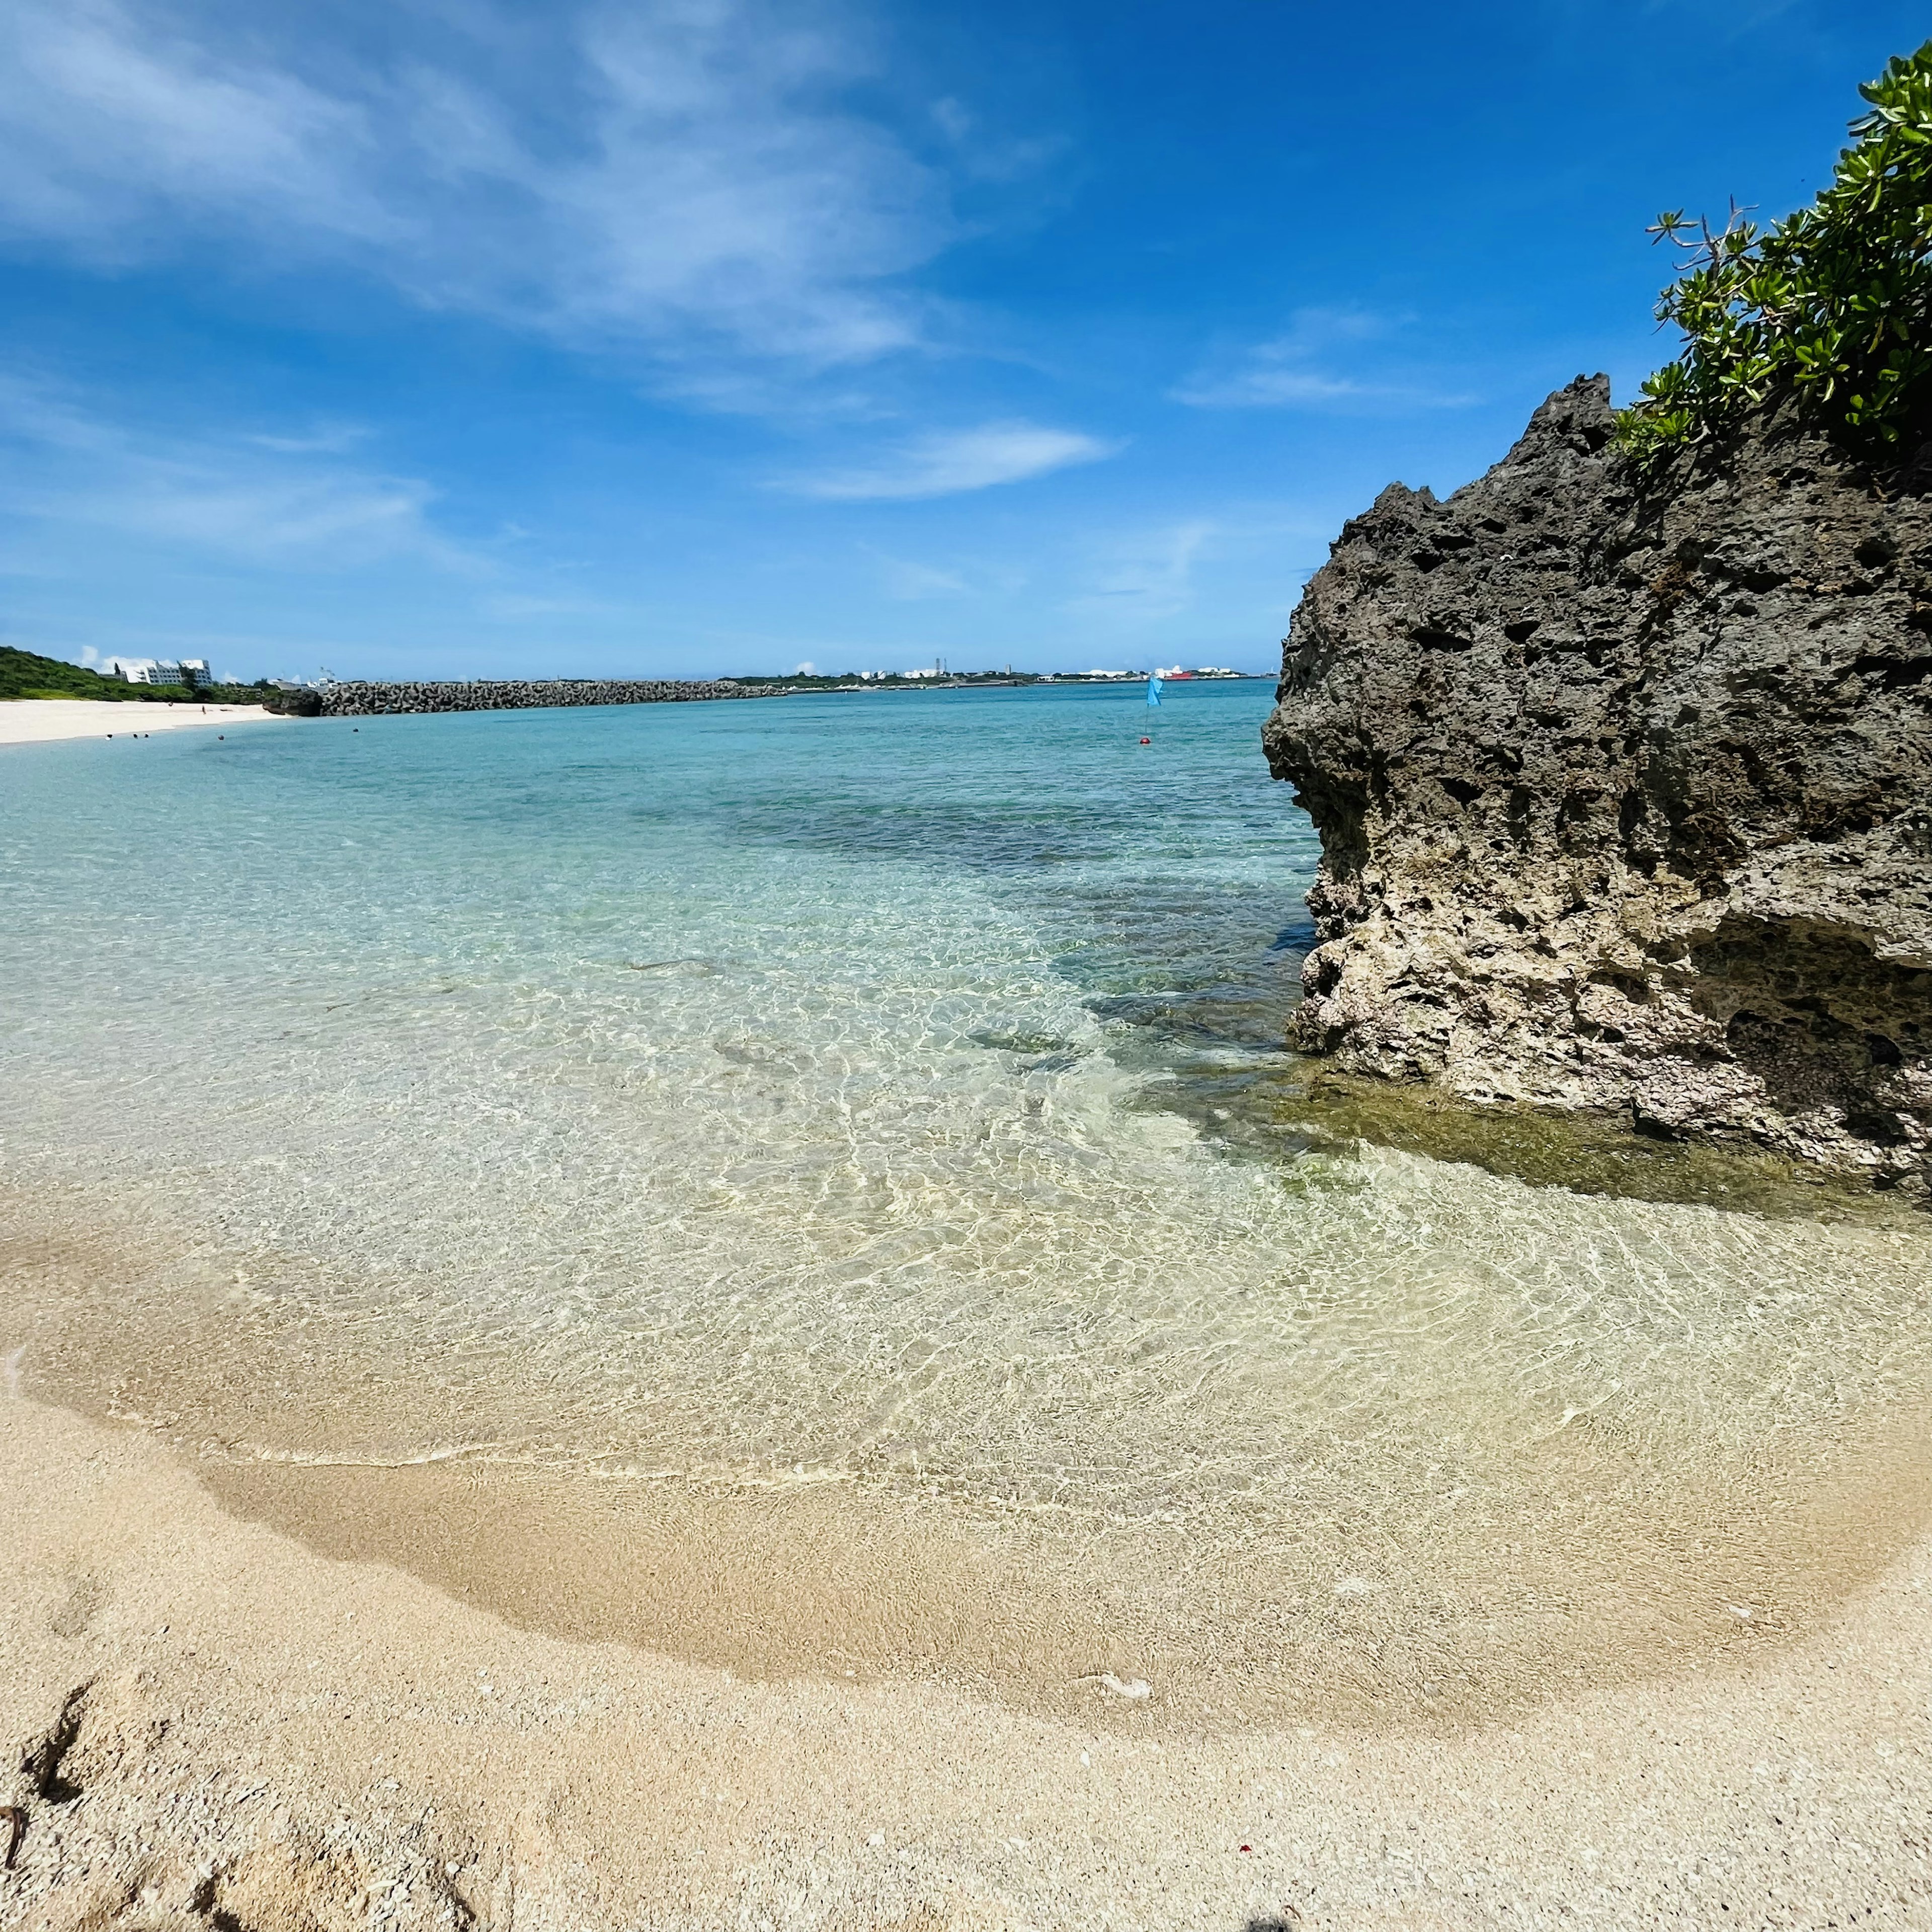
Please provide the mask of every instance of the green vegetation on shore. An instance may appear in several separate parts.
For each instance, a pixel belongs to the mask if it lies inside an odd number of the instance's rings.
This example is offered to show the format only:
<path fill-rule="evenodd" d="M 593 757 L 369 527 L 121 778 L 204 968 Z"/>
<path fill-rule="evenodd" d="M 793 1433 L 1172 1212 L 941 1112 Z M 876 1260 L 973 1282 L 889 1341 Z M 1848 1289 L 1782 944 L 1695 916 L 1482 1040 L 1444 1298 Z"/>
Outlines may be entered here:
<path fill-rule="evenodd" d="M 1662 294 L 1657 314 L 1685 332 L 1682 355 L 1645 381 L 1640 400 L 1620 416 L 1618 440 L 1641 460 L 1708 440 L 1748 411 L 1784 399 L 1849 440 L 1907 455 L 1932 431 L 1932 40 L 1858 90 L 1871 110 L 1850 124 L 1853 144 L 1840 152 L 1832 182 L 1812 204 L 1760 231 L 1735 207 L 1722 232 L 1667 212 L 1651 232 L 1686 252 L 1683 272 Z"/>
<path fill-rule="evenodd" d="M 277 710 L 286 694 L 271 686 L 200 686 L 134 685 L 82 666 L 0 645 L 0 700 L 68 699 L 143 703 L 264 704 Z"/>

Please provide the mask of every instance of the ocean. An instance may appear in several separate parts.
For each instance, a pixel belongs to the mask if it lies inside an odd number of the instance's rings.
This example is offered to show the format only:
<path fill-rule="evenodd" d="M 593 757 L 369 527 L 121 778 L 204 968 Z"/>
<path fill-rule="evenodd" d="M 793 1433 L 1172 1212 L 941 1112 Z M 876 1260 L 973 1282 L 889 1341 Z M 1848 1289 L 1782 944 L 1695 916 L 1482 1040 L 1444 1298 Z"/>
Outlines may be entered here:
<path fill-rule="evenodd" d="M 1318 844 L 1258 751 L 1268 686 L 1174 684 L 1156 712 L 1132 688 L 1034 688 L 301 722 L 0 752 L 6 1033 L 0 1091 L 0 1344 L 21 1389 L 164 1435 L 229 1503 L 338 1551 L 404 1564 L 527 1622 L 664 1648 L 761 1673 L 933 1674 L 1044 1706 L 1107 1679 L 1126 1722 L 1246 1723 L 1334 1706 L 1453 1715 L 1786 1636 L 1812 1624 L 1924 1525 L 1932 1247 L 1923 1220 L 1553 1186 L 1334 1130 L 1286 1046 Z"/>

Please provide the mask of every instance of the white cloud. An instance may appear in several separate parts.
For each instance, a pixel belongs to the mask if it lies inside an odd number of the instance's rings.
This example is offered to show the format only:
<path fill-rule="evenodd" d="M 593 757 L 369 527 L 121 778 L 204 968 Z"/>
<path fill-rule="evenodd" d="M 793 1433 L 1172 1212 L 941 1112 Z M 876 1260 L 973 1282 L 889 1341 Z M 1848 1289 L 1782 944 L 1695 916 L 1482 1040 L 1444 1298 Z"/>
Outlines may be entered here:
<path fill-rule="evenodd" d="M 1170 392 L 1171 399 L 1192 406 L 1211 408 L 1296 407 L 1462 406 L 1475 399 L 1404 380 L 1370 379 L 1336 368 L 1338 361 L 1359 364 L 1364 358 L 1364 346 L 1393 335 L 1396 326 L 1384 319 L 1360 310 L 1306 308 L 1294 312 L 1288 331 L 1269 340 L 1214 354 L 1192 375 Z"/>
<path fill-rule="evenodd" d="M 1036 174 L 1043 166 L 1066 149 L 1065 136 L 1012 137 L 991 130 L 964 104 L 950 96 L 932 103 L 928 111 L 932 124 L 949 144 L 961 169 L 968 177 L 984 182 L 1009 182 Z"/>
<path fill-rule="evenodd" d="M 909 500 L 940 496 L 1027 480 L 1066 467 L 1104 460 L 1124 446 L 1078 433 L 1018 422 L 994 422 L 966 430 L 934 434 L 906 442 L 870 464 L 790 478 L 782 486 L 812 498 L 838 501 Z"/>
<path fill-rule="evenodd" d="M 962 574 L 908 560 L 886 559 L 883 566 L 886 594 L 898 601 L 918 601 L 966 595 L 970 587 Z"/>
<path fill-rule="evenodd" d="M 601 598 L 514 592 L 494 592 L 478 599 L 476 608 L 479 616 L 491 622 L 523 623 L 530 620 L 560 617 L 603 619 L 636 614 L 627 607 Z"/>
<path fill-rule="evenodd" d="M 1197 378 L 1175 392 L 1175 399 L 1200 407 L 1284 406 L 1334 402 L 1382 392 L 1352 380 L 1282 366 L 1272 345 L 1262 345 L 1252 352 L 1245 365 L 1221 377 Z"/>
<path fill-rule="evenodd" d="M 291 74 L 221 57 L 154 15 L 144 20 L 103 0 L 17 0 L 0 21 L 0 196 L 7 224 L 17 232 L 66 243 L 94 260 L 124 262 L 154 253 L 153 218 L 172 205 L 230 218 L 298 215 L 302 227 L 369 240 L 400 240 L 398 224 L 360 177 L 377 143 L 368 116 L 360 106 L 323 94 Z"/>
<path fill-rule="evenodd" d="M 399 550 L 431 548 L 423 516 L 432 492 L 416 480 L 309 475 L 295 477 L 226 475 L 210 466 L 196 469 L 176 459 L 79 499 L 69 498 L 67 508 L 110 526 L 270 561 L 302 557 L 352 564 Z"/>
<path fill-rule="evenodd" d="M 368 440 L 371 431 L 364 425 L 342 424 L 321 425 L 303 434 L 251 434 L 242 439 L 263 448 L 290 454 L 342 454 Z"/>
<path fill-rule="evenodd" d="M 221 15 L 179 0 L 16 0 L 0 12 L 0 230 L 106 267 L 173 257 L 208 246 L 272 266 L 347 262 L 386 279 L 422 304 L 478 311 L 580 344 L 643 346 L 688 370 L 694 391 L 723 380 L 706 359 L 747 354 L 825 369 L 916 344 L 927 318 L 894 280 L 936 253 L 955 233 L 943 178 L 846 98 L 880 68 L 860 34 L 830 14 L 770 0 L 662 0 L 532 16 L 491 7 L 394 8 L 386 22 L 395 53 L 358 61 L 320 34 L 308 9 Z"/>
<path fill-rule="evenodd" d="M 865 542 L 854 546 L 860 553 L 875 560 L 879 567 L 879 586 L 886 596 L 896 601 L 914 602 L 967 595 L 970 589 L 967 577 L 960 572 L 896 556 Z"/>
<path fill-rule="evenodd" d="M 22 524 L 151 540 L 256 565 L 338 570 L 404 554 L 451 570 L 473 571 L 486 566 L 435 530 L 428 514 L 434 494 L 428 483 L 276 448 L 303 440 L 244 436 L 178 439 L 118 424 L 69 392 L 16 379 L 0 380 L 0 443 L 8 458 L 0 476 L 0 508 Z"/>
<path fill-rule="evenodd" d="M 1210 610 L 1240 611 L 1240 625 L 1253 624 L 1259 611 L 1264 627 L 1287 615 L 1307 571 L 1283 560 L 1324 554 L 1337 518 L 1331 511 L 1278 502 L 1232 500 L 1203 506 L 1194 513 L 1136 530 L 1119 530 L 1092 550 L 1066 608 L 1106 626 L 1109 634 L 1157 628 L 1170 620 Z M 1177 638 L 1161 650 L 1202 648 Z"/>
<path fill-rule="evenodd" d="M 1149 531 L 1122 543 L 1101 561 L 1087 593 L 1073 600 L 1076 609 L 1109 608 L 1128 620 L 1162 620 L 1180 614 L 1193 602 L 1195 568 L 1221 532 L 1218 524 L 1209 518 L 1193 518 Z"/>

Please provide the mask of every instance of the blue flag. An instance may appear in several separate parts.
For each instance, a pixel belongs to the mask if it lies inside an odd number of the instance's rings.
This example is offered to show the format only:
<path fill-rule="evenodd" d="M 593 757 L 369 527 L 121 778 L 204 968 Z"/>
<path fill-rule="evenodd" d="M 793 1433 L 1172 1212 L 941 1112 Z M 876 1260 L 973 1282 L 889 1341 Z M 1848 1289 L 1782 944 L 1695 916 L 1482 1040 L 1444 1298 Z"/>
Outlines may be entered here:
<path fill-rule="evenodd" d="M 1147 703 L 1150 707 L 1158 707 L 1161 703 L 1160 693 L 1162 681 L 1160 674 L 1156 670 L 1149 674 L 1147 692 Z"/>

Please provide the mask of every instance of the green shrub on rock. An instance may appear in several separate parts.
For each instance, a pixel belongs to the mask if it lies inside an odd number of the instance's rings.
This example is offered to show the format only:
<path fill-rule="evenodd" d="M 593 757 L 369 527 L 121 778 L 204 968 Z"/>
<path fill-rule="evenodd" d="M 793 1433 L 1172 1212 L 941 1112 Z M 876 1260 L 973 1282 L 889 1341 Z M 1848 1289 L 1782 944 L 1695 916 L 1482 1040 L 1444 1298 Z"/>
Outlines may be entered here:
<path fill-rule="evenodd" d="M 1760 232 L 1734 207 L 1721 233 L 1676 211 L 1663 214 L 1651 232 L 1686 251 L 1683 272 L 1663 292 L 1657 314 L 1684 331 L 1683 352 L 1644 382 L 1640 400 L 1618 417 L 1618 440 L 1641 460 L 1708 440 L 1748 411 L 1786 398 L 1850 441 L 1906 454 L 1932 432 L 1932 40 L 1859 89 L 1871 110 L 1851 124 L 1853 145 L 1841 151 L 1832 182 L 1813 203 Z"/>

